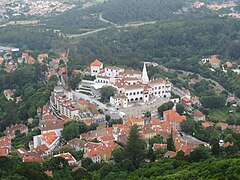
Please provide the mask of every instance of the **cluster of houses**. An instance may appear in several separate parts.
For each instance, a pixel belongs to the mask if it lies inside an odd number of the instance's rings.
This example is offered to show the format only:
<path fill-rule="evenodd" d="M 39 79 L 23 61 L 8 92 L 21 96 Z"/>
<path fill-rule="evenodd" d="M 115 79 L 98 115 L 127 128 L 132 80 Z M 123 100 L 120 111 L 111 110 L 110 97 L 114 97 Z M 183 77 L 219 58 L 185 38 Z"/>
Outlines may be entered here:
<path fill-rule="evenodd" d="M 142 71 L 131 70 L 113 66 L 108 66 L 104 67 L 103 63 L 97 59 L 90 64 L 90 75 L 96 77 L 93 83 L 91 88 L 93 93 L 97 98 L 100 96 L 99 92 L 102 87 L 107 86 L 112 86 L 117 89 L 117 93 L 110 98 L 110 103 L 117 107 L 122 107 L 127 108 L 131 102 L 142 102 L 147 103 L 152 99 L 162 97 L 169 98 L 171 95 L 172 83 L 167 79 L 158 78 L 156 79 L 149 79 L 145 63 Z"/>
<path fill-rule="evenodd" d="M 63 3 L 59 1 L 42 1 L 36 0 L 38 1 L 24 0 L 8 0 L 10 1 L 6 1 L 0 2 L 1 7 L 0 8 L 0 18 L 7 19 L 11 17 L 14 17 L 22 15 L 27 16 L 34 16 L 38 15 L 42 16 L 47 14 L 56 13 L 62 13 L 66 11 L 75 7 L 75 5 L 73 4 Z"/>
<path fill-rule="evenodd" d="M 106 122 L 105 115 L 101 114 L 98 110 L 98 106 L 94 104 L 87 100 L 80 99 L 74 100 L 73 95 L 71 92 L 65 92 L 63 88 L 58 86 L 56 86 L 51 94 L 50 100 L 50 104 L 53 111 L 55 115 L 61 119 L 66 119 L 66 118 L 84 121 L 88 125 L 92 123 L 105 124 Z"/>
<path fill-rule="evenodd" d="M 211 66 L 210 70 L 212 71 L 216 71 L 214 70 L 221 68 L 223 72 L 227 73 L 227 69 L 231 69 L 232 71 L 238 73 L 236 74 L 240 74 L 240 65 L 233 62 L 229 60 L 225 62 L 225 63 L 220 60 L 217 56 L 218 55 L 214 55 L 208 58 L 204 58 L 201 60 L 201 64 L 204 64 L 209 63 Z"/>
<path fill-rule="evenodd" d="M 10 73 L 15 70 L 20 66 L 26 64 L 33 64 L 37 62 L 43 65 L 43 64 L 47 65 L 48 69 L 47 73 L 45 75 L 45 81 L 47 82 L 52 76 L 57 75 L 57 73 L 61 74 L 66 73 L 66 68 L 64 67 L 66 63 L 66 54 L 62 53 L 59 58 L 50 58 L 48 54 L 49 53 L 43 53 L 39 54 L 34 58 L 31 54 L 32 50 L 25 50 L 24 52 L 20 52 L 20 50 L 16 48 L 11 48 L 4 50 L 0 50 L 0 67 L 2 67 L 6 72 Z M 74 70 L 73 73 L 78 73 L 82 71 L 76 70 Z"/>
<path fill-rule="evenodd" d="M 198 0 L 194 2 L 192 6 L 195 8 L 207 7 L 208 8 L 215 11 L 218 10 L 225 8 L 231 8 L 237 6 L 236 2 L 233 1 L 235 0 L 231 1 L 233 0 L 222 2 L 223 3 L 214 2 L 210 3 L 206 3 L 202 1 L 198 1 Z"/>
<path fill-rule="evenodd" d="M 4 70 L 8 73 L 12 72 L 12 71 L 16 70 L 19 65 L 28 64 L 33 64 L 36 62 L 38 62 L 42 64 L 45 63 L 42 61 L 49 57 L 47 53 L 41 54 L 38 55 L 36 60 L 28 53 L 32 52 L 30 50 L 26 50 L 26 51 L 22 53 L 19 52 L 20 50 L 16 48 L 12 48 L 12 49 L 5 50 L 0 52 L 1 56 L 0 54 L 0 67 L 2 66 Z M 16 59 L 16 57 L 14 57 L 20 53 L 22 55 Z"/>
<path fill-rule="evenodd" d="M 19 124 L 15 125 L 11 125 L 11 126 L 6 128 L 6 129 L 3 133 L 6 135 L 2 137 L 0 137 L 0 156 L 7 156 L 12 150 L 12 145 L 11 140 L 15 138 L 16 136 L 16 132 L 17 132 L 21 134 L 25 133 L 26 135 L 28 132 L 28 127 L 26 125 L 22 124 Z"/>

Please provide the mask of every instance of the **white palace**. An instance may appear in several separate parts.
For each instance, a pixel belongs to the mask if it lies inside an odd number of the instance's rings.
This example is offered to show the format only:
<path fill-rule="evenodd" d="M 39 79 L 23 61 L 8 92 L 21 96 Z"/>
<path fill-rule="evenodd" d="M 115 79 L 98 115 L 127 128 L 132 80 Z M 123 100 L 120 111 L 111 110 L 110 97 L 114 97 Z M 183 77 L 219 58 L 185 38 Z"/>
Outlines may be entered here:
<path fill-rule="evenodd" d="M 96 77 L 95 84 L 102 84 L 112 86 L 116 88 L 118 92 L 114 96 L 110 98 L 110 103 L 116 107 L 121 106 L 125 108 L 128 107 L 129 102 L 137 102 L 135 101 L 149 102 L 152 97 L 158 98 L 159 97 L 164 97 L 169 98 L 171 95 L 172 86 L 171 82 L 167 79 L 158 78 L 156 79 L 149 79 L 145 63 L 142 71 L 129 70 L 117 67 L 112 66 L 108 66 L 104 67 L 102 61 L 96 60 L 91 63 L 90 67 L 91 75 Z"/>

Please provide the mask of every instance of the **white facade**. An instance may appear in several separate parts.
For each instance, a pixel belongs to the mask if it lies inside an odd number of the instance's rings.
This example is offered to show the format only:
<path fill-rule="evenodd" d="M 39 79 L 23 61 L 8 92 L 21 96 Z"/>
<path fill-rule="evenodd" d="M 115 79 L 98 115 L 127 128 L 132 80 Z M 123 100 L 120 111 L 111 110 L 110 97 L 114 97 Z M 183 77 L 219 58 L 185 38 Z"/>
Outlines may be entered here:
<path fill-rule="evenodd" d="M 110 84 L 111 83 L 110 78 L 111 77 L 103 76 L 97 76 L 95 80 L 96 84 L 97 83 Z"/>
<path fill-rule="evenodd" d="M 92 66 L 90 67 L 91 71 L 91 76 L 97 76 L 99 74 L 100 70 L 102 67 L 103 66 Z"/>
<path fill-rule="evenodd" d="M 108 66 L 104 68 L 105 74 L 105 76 L 115 78 L 119 76 L 120 72 L 123 72 L 124 70 L 124 69 L 116 67 L 110 66 Z"/>
<path fill-rule="evenodd" d="M 110 97 L 110 104 L 114 105 L 118 107 L 123 106 L 121 107 L 127 108 L 128 106 L 128 98 L 126 96 L 116 95 L 112 97 Z"/>
<path fill-rule="evenodd" d="M 90 70 L 91 72 L 90 71 L 91 76 L 97 76 L 100 72 L 103 67 L 103 63 L 100 61 L 96 59 L 96 60 L 92 62 L 90 66 Z"/>
<path fill-rule="evenodd" d="M 54 133 L 56 133 L 56 137 L 55 137 L 53 142 L 51 143 L 46 142 L 43 138 L 43 135 L 45 134 L 35 136 L 33 137 L 34 147 L 35 148 L 39 146 L 44 144 L 45 145 L 47 146 L 49 150 L 53 150 L 54 149 L 58 146 L 60 141 L 60 137 L 58 136 L 56 132 Z"/>
<path fill-rule="evenodd" d="M 143 70 L 142 72 L 133 70 L 129 70 L 116 67 L 108 66 L 103 69 L 98 69 L 100 70 L 95 72 L 98 73 L 95 80 L 96 84 L 98 83 L 102 83 L 107 85 L 111 85 L 117 88 L 118 95 L 110 98 L 110 103 L 117 107 L 121 106 L 126 108 L 130 102 L 138 101 L 149 102 L 152 97 L 158 98 L 160 97 L 171 98 L 172 84 L 166 79 L 161 78 L 149 80 L 147 72 L 146 65 L 144 62 Z M 92 64 L 96 63 L 94 61 Z M 126 98 L 121 98 L 124 96 Z M 127 100 L 128 102 L 125 102 Z"/>

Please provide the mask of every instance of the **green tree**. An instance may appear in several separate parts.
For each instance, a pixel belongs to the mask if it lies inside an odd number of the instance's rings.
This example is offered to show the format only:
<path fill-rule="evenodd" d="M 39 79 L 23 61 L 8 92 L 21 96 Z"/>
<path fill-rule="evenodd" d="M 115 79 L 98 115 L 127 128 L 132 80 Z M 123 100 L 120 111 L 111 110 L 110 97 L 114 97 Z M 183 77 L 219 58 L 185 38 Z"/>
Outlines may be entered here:
<path fill-rule="evenodd" d="M 133 164 L 137 169 L 139 165 L 141 163 L 144 158 L 145 144 L 143 140 L 141 139 L 140 139 L 137 127 L 137 125 L 133 125 L 131 128 L 127 142 L 125 150 L 126 152 L 126 156 Z"/>
<path fill-rule="evenodd" d="M 100 93 L 101 91 L 101 101 L 104 102 L 108 102 L 111 96 L 112 96 L 117 92 L 116 88 L 115 88 L 111 86 L 104 86 L 103 88 L 102 86 Z"/>
<path fill-rule="evenodd" d="M 194 162 L 198 162 L 206 160 L 210 158 L 211 156 L 211 150 L 208 148 L 202 145 L 196 148 L 190 153 L 189 157 L 190 161 Z"/>
<path fill-rule="evenodd" d="M 183 104 L 178 103 L 176 106 L 176 112 L 181 115 L 183 114 L 185 109 Z"/>
<path fill-rule="evenodd" d="M 167 149 L 170 151 L 175 151 L 174 140 L 173 142 L 173 137 L 172 132 L 170 136 L 167 140 Z"/>
<path fill-rule="evenodd" d="M 163 116 L 163 112 L 167 110 L 169 110 L 173 108 L 174 104 L 174 103 L 170 101 L 166 103 L 165 103 L 158 107 L 158 112 L 161 117 Z"/>
<path fill-rule="evenodd" d="M 64 127 L 62 131 L 62 135 L 65 140 L 67 140 L 67 141 L 77 137 L 78 136 L 82 133 L 88 132 L 89 128 L 84 122 L 70 121 L 70 122 L 64 124 Z"/>
<path fill-rule="evenodd" d="M 223 96 L 205 96 L 203 97 L 202 97 L 200 101 L 201 101 L 202 105 L 206 108 L 217 108 L 224 107 L 226 102 L 226 98 Z"/>
<path fill-rule="evenodd" d="M 153 146 L 154 143 L 159 143 L 157 144 L 163 143 L 163 139 L 160 135 L 156 135 L 150 139 L 149 140 L 149 145 L 152 146 Z"/>
<path fill-rule="evenodd" d="M 115 162 L 118 163 L 122 162 L 126 157 L 125 156 L 126 152 L 125 154 L 125 149 L 123 148 L 120 148 L 113 150 L 112 155 Z"/>
<path fill-rule="evenodd" d="M 83 158 L 81 161 L 81 166 L 87 169 L 88 169 L 89 166 L 93 163 L 92 159 L 87 157 L 88 158 Z"/>

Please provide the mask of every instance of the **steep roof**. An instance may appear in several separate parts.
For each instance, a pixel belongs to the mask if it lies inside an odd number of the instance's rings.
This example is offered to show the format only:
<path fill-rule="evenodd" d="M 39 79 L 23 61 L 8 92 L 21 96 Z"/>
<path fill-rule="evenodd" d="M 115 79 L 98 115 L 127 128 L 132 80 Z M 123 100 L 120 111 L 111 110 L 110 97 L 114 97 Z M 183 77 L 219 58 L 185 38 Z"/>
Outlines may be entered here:
<path fill-rule="evenodd" d="M 90 65 L 91 66 L 101 66 L 103 63 L 97 59 L 93 61 Z"/>

